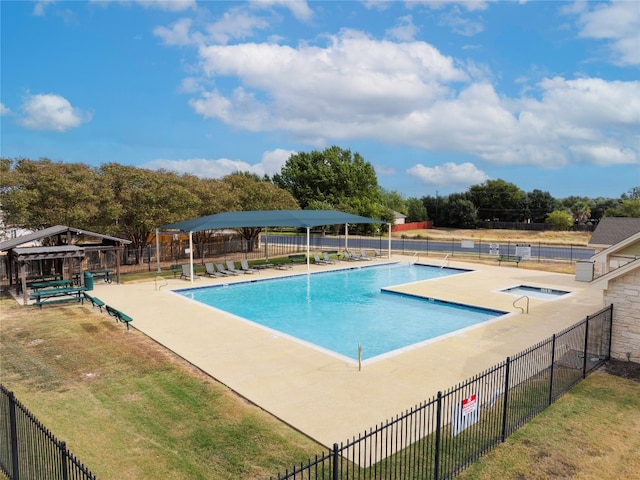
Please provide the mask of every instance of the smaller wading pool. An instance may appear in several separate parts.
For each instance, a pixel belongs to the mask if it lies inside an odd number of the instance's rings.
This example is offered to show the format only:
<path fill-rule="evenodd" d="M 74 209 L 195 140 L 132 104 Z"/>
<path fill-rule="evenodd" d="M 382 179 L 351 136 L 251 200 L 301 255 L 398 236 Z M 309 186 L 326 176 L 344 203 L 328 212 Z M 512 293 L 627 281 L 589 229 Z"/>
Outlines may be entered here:
<path fill-rule="evenodd" d="M 550 300 L 556 299 L 571 292 L 549 288 L 521 285 L 516 287 L 512 287 L 507 289 L 501 290 L 502 293 L 506 293 L 517 296 L 526 296 L 539 299 Z"/>

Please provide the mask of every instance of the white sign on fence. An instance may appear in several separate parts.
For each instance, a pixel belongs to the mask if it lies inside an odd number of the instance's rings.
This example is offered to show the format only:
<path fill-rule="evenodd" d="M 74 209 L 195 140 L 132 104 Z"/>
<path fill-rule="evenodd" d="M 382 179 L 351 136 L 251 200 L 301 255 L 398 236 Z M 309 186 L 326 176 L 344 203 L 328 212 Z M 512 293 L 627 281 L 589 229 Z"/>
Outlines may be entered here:
<path fill-rule="evenodd" d="M 478 393 L 474 393 L 460 402 L 454 405 L 454 409 L 452 419 L 452 429 L 451 427 L 452 437 L 454 437 L 470 426 L 478 422 L 480 409 L 479 408 L 479 397 Z"/>
<path fill-rule="evenodd" d="M 470 240 L 462 240 L 461 243 L 461 248 L 473 249 L 474 247 L 474 241 Z"/>
<path fill-rule="evenodd" d="M 520 256 L 523 259 L 530 259 L 531 257 L 531 245 L 523 244 L 519 244 L 516 246 L 515 253 L 516 251 L 516 256 Z"/>
<path fill-rule="evenodd" d="M 489 248 L 489 254 L 492 255 L 499 255 L 499 244 L 497 243 L 490 243 Z"/>

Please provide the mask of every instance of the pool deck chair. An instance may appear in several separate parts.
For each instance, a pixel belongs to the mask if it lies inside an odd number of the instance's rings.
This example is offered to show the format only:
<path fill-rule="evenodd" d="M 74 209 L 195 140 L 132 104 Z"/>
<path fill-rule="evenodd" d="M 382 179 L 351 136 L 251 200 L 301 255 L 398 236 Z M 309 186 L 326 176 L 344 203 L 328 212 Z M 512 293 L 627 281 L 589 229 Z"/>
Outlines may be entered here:
<path fill-rule="evenodd" d="M 238 273 L 231 271 L 225 268 L 222 263 L 218 263 L 216 264 L 215 264 L 218 271 L 223 274 L 228 276 L 231 275 L 238 275 Z"/>
<path fill-rule="evenodd" d="M 362 247 L 360 256 L 359 258 L 363 260 L 372 260 L 372 257 L 368 256 L 364 248 L 363 249 Z"/>
<path fill-rule="evenodd" d="M 323 252 L 323 259 L 325 263 L 330 264 L 335 264 L 338 262 L 335 260 L 331 259 L 328 252 Z"/>
<path fill-rule="evenodd" d="M 246 259 L 242 259 L 240 263 L 241 263 L 241 270 L 247 274 L 259 273 L 259 271 L 260 270 L 249 267 L 248 263 Z"/>
<path fill-rule="evenodd" d="M 183 278 L 186 280 L 190 280 L 192 276 L 194 280 L 200 279 L 200 276 L 199 276 L 194 273 L 190 272 L 190 268 L 189 264 L 183 264 L 182 267 L 182 273 L 181 278 Z"/>
<path fill-rule="evenodd" d="M 324 260 L 323 258 L 322 260 L 318 254 L 319 253 L 314 253 L 313 256 L 314 260 L 314 264 L 319 264 L 319 265 L 323 264 L 325 265 L 329 263 Z"/>
<path fill-rule="evenodd" d="M 225 275 L 215 270 L 213 263 L 205 263 L 205 275 L 212 277 L 221 277 Z"/>
<path fill-rule="evenodd" d="M 374 249 L 374 256 L 377 257 L 383 258 L 387 258 L 389 256 L 385 253 L 384 255 L 379 249 Z"/>
<path fill-rule="evenodd" d="M 245 273 L 245 272 L 239 269 L 236 269 L 235 266 L 234 262 L 230 260 L 226 260 L 227 270 L 232 271 L 230 272 L 235 272 L 235 274 L 241 274 Z"/>

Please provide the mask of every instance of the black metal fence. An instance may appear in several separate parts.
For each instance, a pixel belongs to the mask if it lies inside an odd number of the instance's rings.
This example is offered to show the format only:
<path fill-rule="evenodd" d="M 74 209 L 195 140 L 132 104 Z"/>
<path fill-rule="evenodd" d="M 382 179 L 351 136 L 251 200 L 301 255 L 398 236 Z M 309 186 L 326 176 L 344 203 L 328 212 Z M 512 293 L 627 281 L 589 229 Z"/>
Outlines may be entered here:
<path fill-rule="evenodd" d="M 519 255 L 526 261 L 539 263 L 548 262 L 572 263 L 587 260 L 595 253 L 594 249 L 583 245 L 535 242 L 525 243 L 518 241 L 489 242 L 477 239 L 462 240 L 453 238 L 436 240 L 415 238 L 399 238 L 391 240 L 391 249 L 393 253 L 408 255 L 437 255 L 450 257 L 487 259 L 496 258 L 500 254 Z M 246 241 L 236 237 L 221 239 L 214 243 L 194 244 L 194 260 L 201 263 L 210 258 L 244 258 L 249 259 L 272 258 L 306 250 L 307 234 L 286 234 L 269 233 L 261 235 L 258 245 L 252 249 L 248 248 Z M 313 234 L 308 238 L 311 251 L 327 250 L 342 251 L 346 242 L 350 249 L 358 251 L 363 248 L 370 252 L 375 249 L 386 252 L 389 247 L 388 237 L 380 236 L 354 236 Z M 184 240 L 169 247 L 161 248 L 159 254 L 161 264 L 187 262 L 190 256 L 184 251 L 188 244 Z M 156 268 L 156 247 L 149 245 L 140 257 L 149 270 Z M 125 258 L 133 260 L 136 256 L 131 252 L 125 252 Z M 90 259 L 97 269 L 99 259 Z"/>
<path fill-rule="evenodd" d="M 68 450 L 64 441 L 59 441 L 15 398 L 13 393 L 7 390 L 4 386 L 0 385 L 0 472 L 4 473 L 10 480 L 65 480 L 69 479 L 80 480 L 95 480 L 95 476 L 73 455 Z"/>
<path fill-rule="evenodd" d="M 452 478 L 472 462 L 506 439 L 513 432 L 552 403 L 593 370 L 609 359 L 613 304 L 567 329 L 452 388 L 390 420 L 344 443 L 334 444 L 333 448 L 278 476 L 277 480 L 304 480 L 443 479 Z"/>

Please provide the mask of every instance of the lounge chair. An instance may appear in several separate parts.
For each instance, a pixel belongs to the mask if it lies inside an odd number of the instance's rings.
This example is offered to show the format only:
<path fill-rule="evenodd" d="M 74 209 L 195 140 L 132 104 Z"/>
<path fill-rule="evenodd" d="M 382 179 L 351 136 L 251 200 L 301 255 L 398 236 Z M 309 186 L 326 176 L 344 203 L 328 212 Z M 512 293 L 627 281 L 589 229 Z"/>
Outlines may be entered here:
<path fill-rule="evenodd" d="M 329 264 L 333 264 L 337 263 L 337 261 L 330 258 L 329 253 L 327 252 L 323 252 L 323 259 L 325 263 Z"/>
<path fill-rule="evenodd" d="M 388 256 L 387 254 L 383 254 L 379 249 L 374 249 L 374 256 L 377 257 L 382 257 L 387 258 Z"/>
<path fill-rule="evenodd" d="M 248 263 L 246 259 L 242 259 L 240 263 L 241 263 L 241 270 L 248 274 L 259 272 L 259 270 L 258 269 L 254 269 L 250 267 L 249 267 Z"/>
<path fill-rule="evenodd" d="M 235 272 L 236 274 L 245 273 L 243 270 L 237 269 L 236 270 L 235 265 L 233 261 L 229 260 L 226 262 L 227 268 L 228 271 Z"/>
<path fill-rule="evenodd" d="M 218 271 L 219 272 L 223 274 L 228 276 L 231 275 L 238 275 L 238 273 L 231 271 L 224 267 L 222 263 L 217 263 L 215 265 Z"/>
<path fill-rule="evenodd" d="M 181 278 L 185 278 L 185 280 L 189 280 L 193 277 L 194 280 L 200 279 L 200 276 L 199 276 L 192 272 L 190 272 L 190 265 L 188 264 L 183 264 L 182 267 L 182 273 Z"/>
<path fill-rule="evenodd" d="M 372 257 L 368 256 L 366 253 L 364 247 L 363 249 L 362 247 L 360 256 L 359 258 L 363 260 L 372 260 Z"/>
<path fill-rule="evenodd" d="M 314 253 L 313 256 L 314 260 L 314 264 L 326 264 L 329 263 L 319 257 L 320 256 L 316 253 Z"/>
<path fill-rule="evenodd" d="M 352 252 L 347 250 L 346 249 L 344 253 L 345 255 L 345 259 L 349 260 L 350 261 L 358 261 L 362 260 L 360 257 L 356 255 Z"/>
<path fill-rule="evenodd" d="M 212 277 L 221 277 L 225 275 L 215 270 L 213 263 L 205 263 L 205 267 L 206 271 L 205 270 L 205 275 Z"/>

